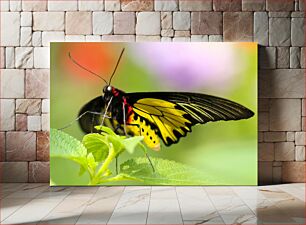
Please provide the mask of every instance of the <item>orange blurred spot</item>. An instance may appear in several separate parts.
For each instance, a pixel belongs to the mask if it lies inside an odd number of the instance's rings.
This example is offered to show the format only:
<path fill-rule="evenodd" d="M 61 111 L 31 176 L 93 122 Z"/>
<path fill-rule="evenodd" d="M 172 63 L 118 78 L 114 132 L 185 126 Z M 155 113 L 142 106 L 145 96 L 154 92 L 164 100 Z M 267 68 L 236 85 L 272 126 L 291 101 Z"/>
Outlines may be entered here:
<path fill-rule="evenodd" d="M 81 68 L 77 65 L 69 58 L 68 54 L 70 53 L 72 58 L 76 61 L 81 65 L 91 71 L 99 75 L 108 81 L 113 69 L 115 66 L 117 59 L 116 53 L 120 51 L 111 46 L 107 44 L 95 43 L 62 43 L 62 49 L 60 49 L 60 58 L 61 67 L 65 69 L 70 75 L 90 80 L 97 81 L 97 77 L 89 72 Z"/>

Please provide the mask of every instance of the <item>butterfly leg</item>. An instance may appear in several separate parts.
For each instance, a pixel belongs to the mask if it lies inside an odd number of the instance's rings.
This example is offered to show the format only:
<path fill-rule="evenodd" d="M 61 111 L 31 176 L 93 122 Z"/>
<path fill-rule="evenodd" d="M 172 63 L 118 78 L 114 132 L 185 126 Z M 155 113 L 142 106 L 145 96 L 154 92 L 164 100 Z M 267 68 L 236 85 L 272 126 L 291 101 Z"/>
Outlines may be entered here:
<path fill-rule="evenodd" d="M 148 154 L 146 152 L 145 154 L 152 168 L 153 172 L 154 173 L 155 173 L 155 169 L 153 163 L 150 158 Z M 142 132 L 140 128 L 139 124 L 126 124 L 129 126 L 135 126 L 139 128 L 140 132 L 140 136 L 142 136 Z"/>
<path fill-rule="evenodd" d="M 108 110 L 111 104 L 113 97 L 111 97 L 105 109 L 104 115 L 103 115 L 101 123 L 101 128 L 103 126 L 105 118 L 107 118 L 107 116 Z"/>
<path fill-rule="evenodd" d="M 80 119 L 85 115 L 88 113 L 95 115 L 104 115 L 104 113 L 89 111 L 87 111 L 85 112 L 80 115 L 74 120 L 69 123 L 65 126 L 61 128 L 59 128 L 59 130 L 63 130 L 71 126 L 72 126 L 72 124 Z M 106 117 L 107 118 L 111 118 L 109 117 L 105 115 Z"/>
<path fill-rule="evenodd" d="M 123 123 L 124 127 L 124 131 L 126 137 L 127 136 L 126 125 L 126 119 L 125 108 L 125 104 L 123 101 L 122 105 L 123 104 L 122 108 L 123 110 L 123 121 L 124 125 Z"/>
<path fill-rule="evenodd" d="M 153 172 L 154 173 L 155 173 L 155 169 L 153 165 L 153 163 L 150 158 L 148 154 L 146 152 L 145 154 L 152 168 Z"/>

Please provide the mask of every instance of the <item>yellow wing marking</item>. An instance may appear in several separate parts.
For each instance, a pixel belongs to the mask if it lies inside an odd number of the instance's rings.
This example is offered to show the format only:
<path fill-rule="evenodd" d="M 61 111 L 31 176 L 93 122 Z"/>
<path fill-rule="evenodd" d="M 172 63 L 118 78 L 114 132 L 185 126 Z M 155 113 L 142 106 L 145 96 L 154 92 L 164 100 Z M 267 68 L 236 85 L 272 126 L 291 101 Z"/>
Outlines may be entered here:
<path fill-rule="evenodd" d="M 204 121 L 199 115 L 202 115 L 209 119 L 209 120 L 214 121 L 215 119 L 209 112 L 215 114 L 224 119 L 226 119 L 226 117 L 222 114 L 220 113 L 216 110 L 211 109 L 207 107 L 202 106 L 197 104 L 187 103 L 189 104 L 183 103 L 178 103 L 179 107 L 180 106 L 189 114 L 195 119 L 201 123 L 205 122 Z M 195 113 L 195 111 L 199 113 L 200 114 Z"/>
<path fill-rule="evenodd" d="M 192 122 L 185 118 L 184 115 L 189 113 L 175 108 L 176 104 L 174 103 L 159 99 L 149 98 L 145 98 L 137 101 L 133 106 L 133 111 L 141 117 L 145 119 L 149 122 L 156 125 L 158 129 L 160 134 L 166 145 L 172 143 L 169 143 L 169 138 L 173 143 L 177 142 L 180 136 L 184 136 L 186 133 L 186 131 L 190 131 L 189 125 L 192 125 Z"/>
<path fill-rule="evenodd" d="M 145 98 L 138 100 L 137 103 L 142 104 L 153 106 L 158 106 L 163 107 L 174 108 L 176 104 L 171 102 L 159 99 L 151 98 Z"/>
<path fill-rule="evenodd" d="M 181 126 L 177 126 L 173 123 L 167 118 L 163 117 L 160 118 L 160 119 L 163 123 L 165 127 L 166 127 L 168 131 L 176 130 L 177 131 L 183 135 L 186 133 L 182 130 Z M 177 142 L 177 137 L 175 136 L 173 132 L 170 132 L 168 133 L 173 134 L 173 140 L 174 138 Z"/>
<path fill-rule="evenodd" d="M 173 115 L 168 113 L 164 113 L 164 114 L 167 119 L 171 119 L 176 121 L 182 125 L 180 126 L 186 126 L 186 124 L 191 124 L 191 122 L 187 119 L 182 116 L 181 117 L 177 116 L 173 116 Z"/>
<path fill-rule="evenodd" d="M 185 124 L 180 122 L 176 120 L 171 118 L 172 117 L 167 117 L 167 120 L 171 123 L 176 127 L 179 127 L 179 129 L 176 129 L 183 135 L 186 133 L 180 128 L 183 127 L 189 131 L 190 131 L 189 127 L 185 126 Z"/>
<path fill-rule="evenodd" d="M 133 111 L 139 115 L 140 116 L 148 120 L 150 121 L 148 122 L 154 123 L 154 121 L 151 116 L 150 114 L 146 113 L 141 110 L 139 110 L 135 108 L 133 108 Z"/>
<path fill-rule="evenodd" d="M 179 103 L 177 104 L 179 105 L 194 118 L 198 121 L 202 121 L 201 122 L 203 121 L 200 116 L 199 116 L 190 109 L 188 108 L 189 104 Z"/>
<path fill-rule="evenodd" d="M 133 118 L 131 122 L 129 123 L 133 125 L 127 125 L 127 129 L 128 133 L 132 133 L 135 136 L 143 136 L 144 138 L 144 142 L 149 148 L 153 150 L 158 151 L 160 150 L 160 142 L 158 136 L 154 130 L 150 127 L 150 125 L 145 123 L 145 121 L 141 121 L 139 115 L 135 121 L 134 119 L 134 115 Z"/>
<path fill-rule="evenodd" d="M 170 125 L 164 122 L 162 117 L 160 118 L 156 116 L 152 116 L 155 122 L 159 129 L 163 139 L 164 141 L 165 139 L 166 143 L 168 142 L 167 139 L 168 138 L 172 139 L 174 142 L 178 140 L 177 139 L 173 132 L 174 127 L 168 126 Z"/>
<path fill-rule="evenodd" d="M 162 115 L 161 111 L 153 107 L 148 105 L 140 104 L 135 103 L 134 106 L 134 107 L 141 108 L 141 110 L 145 113 L 147 113 L 155 115 L 160 116 Z"/>

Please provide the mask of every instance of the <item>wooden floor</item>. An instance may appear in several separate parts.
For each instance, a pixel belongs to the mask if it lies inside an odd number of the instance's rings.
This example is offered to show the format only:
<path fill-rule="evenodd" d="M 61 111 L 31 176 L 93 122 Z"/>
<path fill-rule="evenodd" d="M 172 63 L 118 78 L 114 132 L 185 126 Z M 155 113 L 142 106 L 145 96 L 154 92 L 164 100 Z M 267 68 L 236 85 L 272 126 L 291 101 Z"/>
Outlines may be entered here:
<path fill-rule="evenodd" d="M 305 184 L 292 184 L 258 187 L 66 187 L 51 188 L 46 184 L 1 184 L 1 224 L 16 224 L 20 223 L 43 224 L 160 224 L 257 224 L 283 223 L 288 224 L 305 224 Z"/>

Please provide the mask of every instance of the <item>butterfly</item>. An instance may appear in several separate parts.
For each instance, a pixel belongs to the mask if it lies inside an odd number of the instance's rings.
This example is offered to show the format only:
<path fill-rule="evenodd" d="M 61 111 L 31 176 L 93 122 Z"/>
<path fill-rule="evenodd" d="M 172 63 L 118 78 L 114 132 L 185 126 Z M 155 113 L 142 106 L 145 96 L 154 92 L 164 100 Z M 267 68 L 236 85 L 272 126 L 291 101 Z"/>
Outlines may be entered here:
<path fill-rule="evenodd" d="M 167 146 L 178 143 L 180 139 L 192 131 L 192 127 L 198 124 L 204 124 L 210 122 L 221 121 L 238 120 L 251 118 L 254 114 L 251 110 L 238 103 L 224 98 L 200 93 L 180 92 L 143 92 L 127 93 L 111 85 L 111 81 L 114 75 L 124 51 L 123 49 L 118 60 L 109 82 L 108 82 L 97 74 L 82 66 L 69 55 L 70 59 L 76 64 L 87 71 L 101 78 L 106 84 L 102 91 L 102 95 L 95 98 L 90 101 L 81 108 L 78 119 L 80 127 L 85 133 L 100 132 L 94 127 L 102 124 L 112 129 L 116 133 L 121 135 L 140 136 L 144 137 L 143 141 L 150 149 L 158 151 L 161 147 L 160 139 Z"/>

